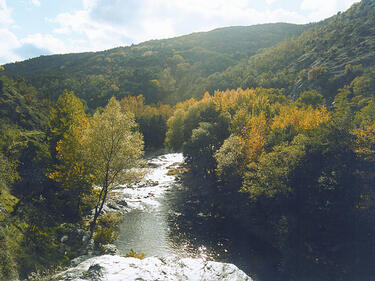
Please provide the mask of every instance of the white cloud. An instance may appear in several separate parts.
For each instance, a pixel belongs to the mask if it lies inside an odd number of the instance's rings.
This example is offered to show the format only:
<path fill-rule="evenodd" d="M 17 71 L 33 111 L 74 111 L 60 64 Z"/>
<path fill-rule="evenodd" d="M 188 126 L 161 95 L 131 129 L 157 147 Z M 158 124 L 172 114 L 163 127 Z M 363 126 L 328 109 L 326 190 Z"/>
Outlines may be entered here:
<path fill-rule="evenodd" d="M 96 0 L 82 0 L 83 6 L 85 10 L 90 9 L 96 5 Z"/>
<path fill-rule="evenodd" d="M 11 9 L 7 7 L 6 0 L 0 0 L 0 27 L 8 26 L 9 24 L 13 23 L 13 20 L 11 14 L 12 10 Z"/>
<path fill-rule="evenodd" d="M 278 0 L 266 0 L 266 2 L 269 6 L 270 5 L 276 2 Z"/>
<path fill-rule="evenodd" d="M 59 36 L 69 36 L 78 35 L 88 40 L 86 44 L 78 41 L 67 43 L 67 47 L 73 50 L 99 50 L 134 43 L 139 43 L 145 40 L 166 38 L 198 31 L 207 31 L 218 27 L 238 25 L 249 25 L 270 22 L 289 22 L 302 23 L 306 21 L 305 17 L 297 13 L 282 9 L 259 11 L 249 7 L 248 0 L 208 0 L 204 1 L 198 0 L 177 1 L 173 0 L 145 0 L 141 1 L 135 0 L 122 1 L 118 0 L 82 0 L 84 9 L 70 13 L 62 13 L 50 21 L 58 25 L 53 31 Z M 74 46 L 69 46 L 73 43 L 79 44 Z"/>
<path fill-rule="evenodd" d="M 37 6 L 35 7 L 40 7 L 41 5 L 40 1 L 38 0 L 31 0 L 33 5 Z"/>
<path fill-rule="evenodd" d="M 337 0 L 303 0 L 303 1 L 301 4 L 301 9 L 306 10 L 314 10 L 325 11 L 323 10 L 333 11 L 337 10 L 338 6 Z"/>
<path fill-rule="evenodd" d="M 308 17 L 311 21 L 318 21 L 333 15 L 334 14 L 338 11 L 343 11 L 347 9 L 354 3 L 360 1 L 358 0 L 307 0 L 303 0 L 301 4 L 301 9 L 304 10 L 310 11 L 310 13 Z"/>
<path fill-rule="evenodd" d="M 68 42 L 68 45 L 71 51 L 81 51 L 100 50 L 117 46 L 123 44 L 123 37 L 127 37 L 126 30 L 119 30 L 115 27 L 109 24 L 102 24 L 90 19 L 89 13 L 86 9 L 72 13 L 64 13 L 59 15 L 54 19 L 49 21 L 56 23 L 60 26 L 54 30 L 54 33 L 65 36 L 70 37 L 77 33 L 83 39 Z"/>
<path fill-rule="evenodd" d="M 37 34 L 32 34 L 20 40 L 21 44 L 30 44 L 36 47 L 41 49 L 45 49 L 53 53 L 62 53 L 69 52 L 69 50 L 61 39 L 59 39 L 50 34 L 45 34 L 35 33 Z"/>
<path fill-rule="evenodd" d="M 93 25 L 94 25 L 94 23 L 90 23 L 89 18 L 88 11 L 84 10 L 80 10 L 82 11 L 77 11 L 73 13 L 64 13 L 60 14 L 54 19 L 49 19 L 48 21 L 50 22 L 59 24 L 59 27 L 54 30 L 55 33 L 64 34 L 68 35 L 72 33 L 73 32 L 84 33 L 88 26 Z"/>
<path fill-rule="evenodd" d="M 13 30 L 17 31 L 19 29 L 14 23 L 12 16 L 12 11 L 7 5 L 6 0 L 0 0 L 0 38 L 2 38 L 2 42 L 6 42 L 6 44 L 0 44 L 0 65 L 12 61 L 18 61 L 26 58 L 21 54 L 19 50 L 27 46 L 33 46 L 42 50 L 45 50 L 52 53 L 62 53 L 69 52 L 69 49 L 62 40 L 57 38 L 50 34 L 42 34 L 38 33 L 29 35 L 23 38 L 19 38 Z M 37 5 L 37 2 L 39 3 L 41 2 L 33 0 L 33 4 Z"/>
<path fill-rule="evenodd" d="M 20 60 L 21 58 L 15 54 L 12 50 L 20 46 L 21 44 L 15 34 L 9 30 L 9 26 L 14 23 L 12 16 L 12 11 L 7 5 L 6 0 L 0 0 L 0 37 L 3 43 L 0 44 L 0 64 L 3 64 L 12 61 Z"/>
<path fill-rule="evenodd" d="M 94 51 L 137 43 L 152 39 L 166 38 L 201 31 L 207 31 L 219 27 L 239 25 L 249 25 L 272 22 L 280 22 L 303 23 L 320 20 L 334 14 L 339 10 L 345 10 L 357 0 L 300 0 L 300 7 L 296 6 L 294 10 L 280 9 L 272 9 L 272 4 L 279 0 L 265 0 L 269 8 L 262 10 L 258 10 L 252 7 L 249 0 L 186 0 L 182 1 L 166 0 L 82 0 L 83 9 L 74 11 L 61 13 L 48 21 L 54 28 L 51 34 L 42 34 L 37 31 L 23 38 L 17 38 L 15 24 L 12 18 L 12 11 L 7 5 L 5 0 L 0 0 L 0 28 L 6 28 L 2 31 L 8 38 L 0 48 L 0 56 L 4 57 L 7 53 L 11 61 L 17 57 L 10 49 L 30 44 L 35 47 L 55 53 Z M 38 7 L 42 4 L 40 0 L 26 0 Z M 7 40 L 13 40 L 12 47 Z"/>
<path fill-rule="evenodd" d="M 6 28 L 0 28 L 0 38 L 2 38 L 2 41 L 7 43 L 5 44 L 0 44 L 0 65 L 6 63 L 10 61 L 16 61 L 21 60 L 21 58 L 15 54 L 12 50 L 21 46 L 21 44 L 16 36 Z"/>

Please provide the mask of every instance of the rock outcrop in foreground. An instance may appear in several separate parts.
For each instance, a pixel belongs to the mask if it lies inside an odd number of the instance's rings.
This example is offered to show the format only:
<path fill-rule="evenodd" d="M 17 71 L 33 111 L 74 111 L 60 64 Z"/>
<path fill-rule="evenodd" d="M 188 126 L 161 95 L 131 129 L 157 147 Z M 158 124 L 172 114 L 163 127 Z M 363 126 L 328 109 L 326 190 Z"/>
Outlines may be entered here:
<path fill-rule="evenodd" d="M 79 264 L 75 267 L 67 270 L 55 276 L 57 280 L 72 281 L 82 281 L 86 280 L 95 281 L 106 280 L 110 281 L 131 280 L 166 280 L 170 281 L 174 280 L 178 281 L 185 280 L 199 281 L 203 280 L 210 281 L 217 280 L 244 281 L 242 280 L 253 281 L 245 273 L 232 264 L 208 261 L 202 259 L 184 258 L 181 259 L 168 257 L 168 258 L 149 257 L 142 260 L 134 258 L 127 258 L 119 256 L 104 255 L 97 257 L 91 258 Z"/>

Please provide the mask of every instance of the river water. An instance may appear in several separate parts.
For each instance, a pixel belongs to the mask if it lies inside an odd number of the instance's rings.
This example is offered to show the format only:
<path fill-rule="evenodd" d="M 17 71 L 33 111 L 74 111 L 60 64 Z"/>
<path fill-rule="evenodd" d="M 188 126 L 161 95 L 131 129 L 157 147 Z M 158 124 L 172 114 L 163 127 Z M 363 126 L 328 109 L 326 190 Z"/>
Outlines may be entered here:
<path fill-rule="evenodd" d="M 123 189 L 129 209 L 129 212 L 124 215 L 123 222 L 120 227 L 120 232 L 118 240 L 114 244 L 124 253 L 128 252 L 132 249 L 137 252 L 142 252 L 149 256 L 165 256 L 173 254 L 185 254 L 185 252 L 175 245 L 170 238 L 170 233 L 173 228 L 168 220 L 168 217 L 171 211 L 165 199 L 165 194 L 177 188 L 178 184 L 175 180 L 174 176 L 167 175 L 170 168 L 174 165 L 179 165 L 183 160 L 182 154 L 167 154 L 152 158 L 147 161 L 149 167 L 145 178 L 140 187 L 130 188 Z"/>
<path fill-rule="evenodd" d="M 124 216 L 120 229 L 120 234 L 115 244 L 124 254 L 132 250 L 144 253 L 148 256 L 160 256 L 198 257 L 210 260 L 232 263 L 236 265 L 255 280 L 264 281 L 282 280 L 282 276 L 277 273 L 277 255 L 271 248 L 249 234 L 247 230 L 216 212 L 212 202 L 200 188 L 193 189 L 185 187 L 182 183 L 177 181 L 174 176 L 167 174 L 171 168 L 176 167 L 183 162 L 183 155 L 177 153 L 157 156 L 147 160 L 148 167 L 146 176 L 142 183 L 132 188 L 125 188 L 121 190 L 128 205 L 128 211 Z"/>

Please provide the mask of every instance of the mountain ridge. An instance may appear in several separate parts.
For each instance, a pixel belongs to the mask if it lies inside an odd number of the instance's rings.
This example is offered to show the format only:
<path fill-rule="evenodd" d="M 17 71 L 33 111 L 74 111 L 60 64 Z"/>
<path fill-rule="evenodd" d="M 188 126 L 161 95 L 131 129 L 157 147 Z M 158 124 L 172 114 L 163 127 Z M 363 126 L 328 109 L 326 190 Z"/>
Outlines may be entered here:
<path fill-rule="evenodd" d="M 217 81 L 227 81 L 226 76 L 231 76 L 235 73 L 237 81 L 237 87 L 249 88 L 254 87 L 283 88 L 286 94 L 296 98 L 304 91 L 317 90 L 330 99 L 336 94 L 339 89 L 349 84 L 355 78 L 347 74 L 347 67 L 360 66 L 367 68 L 375 66 L 375 1 L 368 0 L 353 4 L 348 10 L 320 22 L 311 28 L 305 31 L 297 38 L 289 39 L 250 58 L 248 62 L 243 62 L 232 69 L 226 70 L 217 77 L 209 78 L 209 89 L 217 88 Z M 219 89 L 233 88 L 233 83 L 220 85 Z"/>
<path fill-rule="evenodd" d="M 43 56 L 20 62 L 5 65 L 5 74 L 13 77 L 22 76 L 40 92 L 42 96 L 54 99 L 65 89 L 73 90 L 81 97 L 87 100 L 90 107 L 96 107 L 104 104 L 109 97 L 114 95 L 118 98 L 129 95 L 143 94 L 148 102 L 156 102 L 160 100 L 167 102 L 176 102 L 192 96 L 201 96 L 201 90 L 190 90 L 196 82 L 216 72 L 222 72 L 230 66 L 233 66 L 255 54 L 262 49 L 272 46 L 292 36 L 297 36 L 312 25 L 300 25 L 281 23 L 265 24 L 246 27 L 241 26 L 216 29 L 208 32 L 199 32 L 168 39 L 153 40 L 126 47 L 119 47 L 104 51 L 73 54 Z M 91 84 L 91 94 L 87 93 L 86 86 Z M 92 80 L 100 81 L 99 86 Z M 101 90 L 97 90 L 100 85 Z M 98 97 L 98 101 L 94 100 Z"/>
<path fill-rule="evenodd" d="M 91 109 L 104 105 L 112 95 L 118 98 L 143 94 L 147 103 L 163 102 L 172 104 L 194 97 L 201 97 L 205 91 L 212 93 L 216 90 L 263 87 L 280 89 L 286 95 L 296 99 L 302 92 L 314 90 L 322 93 L 329 103 L 340 89 L 349 84 L 366 69 L 375 65 L 375 0 L 367 0 L 353 4 L 348 10 L 316 23 L 301 25 L 282 23 L 227 27 L 205 32 L 198 32 L 173 38 L 147 41 L 140 44 L 97 52 L 45 56 L 22 62 L 5 65 L 5 74 L 14 77 L 20 76 L 36 88 L 41 96 L 54 100 L 66 89 L 74 91 L 77 95 L 85 100 Z M 354 76 L 352 68 L 357 70 Z"/>

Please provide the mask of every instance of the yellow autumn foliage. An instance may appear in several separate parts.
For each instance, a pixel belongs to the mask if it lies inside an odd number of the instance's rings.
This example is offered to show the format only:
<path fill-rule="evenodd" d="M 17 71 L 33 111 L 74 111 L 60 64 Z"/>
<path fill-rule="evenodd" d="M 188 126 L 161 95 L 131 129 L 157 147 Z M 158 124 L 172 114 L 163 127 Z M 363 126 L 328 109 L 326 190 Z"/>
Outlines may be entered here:
<path fill-rule="evenodd" d="M 310 106 L 306 108 L 300 108 L 295 105 L 289 106 L 284 106 L 280 108 L 280 113 L 274 117 L 271 127 L 272 131 L 276 129 L 282 129 L 289 126 L 296 128 L 296 130 L 307 130 L 314 129 L 318 128 L 321 124 L 329 121 L 330 116 L 326 108 L 323 106 L 317 109 L 314 109 Z"/>
<path fill-rule="evenodd" d="M 375 121 L 370 124 L 362 128 L 357 129 L 353 132 L 356 137 L 355 147 L 355 151 L 358 155 L 366 160 L 371 161 L 375 161 Z"/>
<path fill-rule="evenodd" d="M 267 125 L 267 121 L 264 112 L 259 115 L 253 115 L 249 120 L 246 125 L 242 130 L 242 135 L 241 140 L 244 144 L 246 157 L 249 162 L 254 161 L 263 153 L 264 149 L 265 140 L 267 133 L 268 129 Z"/>

